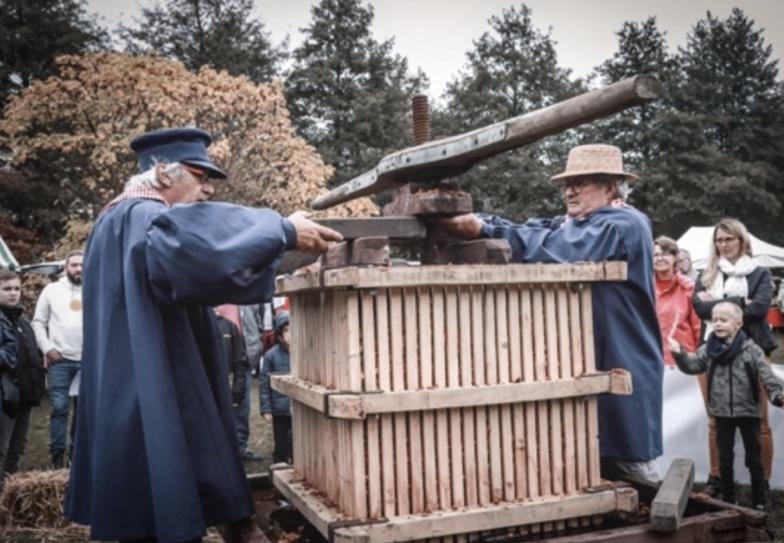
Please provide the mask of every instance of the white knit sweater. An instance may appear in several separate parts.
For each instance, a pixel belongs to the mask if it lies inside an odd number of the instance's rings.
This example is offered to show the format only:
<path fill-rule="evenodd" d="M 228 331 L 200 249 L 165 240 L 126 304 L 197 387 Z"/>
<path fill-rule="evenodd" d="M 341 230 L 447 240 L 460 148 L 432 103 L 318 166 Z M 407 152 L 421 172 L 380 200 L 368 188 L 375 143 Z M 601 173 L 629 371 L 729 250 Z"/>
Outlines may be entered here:
<path fill-rule="evenodd" d="M 53 349 L 57 350 L 64 358 L 72 360 L 81 360 L 82 348 L 83 312 L 81 308 L 82 295 L 81 286 L 73 284 L 64 276 L 59 280 L 46 286 L 38 299 L 32 324 L 36 337 L 37 344 L 44 354 Z"/>

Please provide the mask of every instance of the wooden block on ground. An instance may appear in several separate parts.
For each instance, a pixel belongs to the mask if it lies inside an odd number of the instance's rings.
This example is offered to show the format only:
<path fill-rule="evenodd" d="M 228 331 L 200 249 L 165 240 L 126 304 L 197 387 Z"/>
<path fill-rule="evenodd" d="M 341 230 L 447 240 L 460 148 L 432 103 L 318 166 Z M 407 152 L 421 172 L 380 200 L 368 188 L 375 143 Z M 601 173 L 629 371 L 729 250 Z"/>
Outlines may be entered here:
<path fill-rule="evenodd" d="M 446 215 L 459 215 L 473 212 L 472 196 L 466 192 L 455 190 L 432 189 L 416 192 L 400 191 L 392 202 L 386 205 L 382 211 L 385 216 Z"/>
<path fill-rule="evenodd" d="M 677 531 L 680 526 L 694 479 L 694 463 L 692 459 L 676 458 L 672 462 L 651 506 L 651 524 L 654 530 L 661 532 L 668 532 Z"/>
<path fill-rule="evenodd" d="M 331 269 L 349 266 L 372 265 L 385 266 L 389 265 L 389 237 L 364 237 L 338 243 L 330 247 L 323 257 L 322 269 Z"/>
<path fill-rule="evenodd" d="M 469 264 L 473 263 L 494 264 L 508 264 L 511 260 L 511 248 L 509 244 L 506 240 L 498 239 L 482 239 L 447 245 L 439 248 L 436 264 Z"/>

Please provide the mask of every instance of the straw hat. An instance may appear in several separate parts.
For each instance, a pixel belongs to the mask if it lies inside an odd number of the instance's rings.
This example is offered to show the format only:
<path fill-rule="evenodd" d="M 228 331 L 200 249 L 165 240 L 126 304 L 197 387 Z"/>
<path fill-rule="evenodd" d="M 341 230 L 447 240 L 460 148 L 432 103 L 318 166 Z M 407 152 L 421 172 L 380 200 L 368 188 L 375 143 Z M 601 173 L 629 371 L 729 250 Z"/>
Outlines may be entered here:
<path fill-rule="evenodd" d="M 616 146 L 601 144 L 591 144 L 574 147 L 569 152 L 565 171 L 552 177 L 551 182 L 580 176 L 602 174 L 623 177 L 630 181 L 636 180 L 639 176 L 623 171 L 622 151 Z"/>

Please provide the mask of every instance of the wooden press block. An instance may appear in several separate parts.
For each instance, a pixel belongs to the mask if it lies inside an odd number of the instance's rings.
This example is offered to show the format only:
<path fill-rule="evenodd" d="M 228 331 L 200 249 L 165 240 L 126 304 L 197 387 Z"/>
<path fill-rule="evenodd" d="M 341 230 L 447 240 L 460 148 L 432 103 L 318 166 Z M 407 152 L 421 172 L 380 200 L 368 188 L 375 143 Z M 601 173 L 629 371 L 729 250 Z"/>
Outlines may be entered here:
<path fill-rule="evenodd" d="M 322 269 L 332 269 L 350 266 L 372 265 L 385 266 L 389 265 L 389 237 L 365 237 L 338 243 L 330 247 L 324 256 L 322 264 Z"/>
<path fill-rule="evenodd" d="M 651 506 L 651 524 L 654 530 L 662 532 L 668 532 L 677 531 L 680 526 L 694 479 L 694 460 L 676 457 L 672 462 Z"/>
<path fill-rule="evenodd" d="M 431 189 L 415 192 L 402 191 L 396 195 L 396 199 L 385 206 L 383 212 L 385 216 L 439 215 L 459 215 L 473 212 L 472 198 L 470 194 L 462 191 L 454 190 Z"/>
<path fill-rule="evenodd" d="M 492 264 L 508 264 L 511 260 L 511 248 L 509 244 L 506 240 L 498 239 L 482 239 L 447 245 L 439 248 L 438 255 L 436 259 L 436 264 L 469 264 L 473 263 Z"/>

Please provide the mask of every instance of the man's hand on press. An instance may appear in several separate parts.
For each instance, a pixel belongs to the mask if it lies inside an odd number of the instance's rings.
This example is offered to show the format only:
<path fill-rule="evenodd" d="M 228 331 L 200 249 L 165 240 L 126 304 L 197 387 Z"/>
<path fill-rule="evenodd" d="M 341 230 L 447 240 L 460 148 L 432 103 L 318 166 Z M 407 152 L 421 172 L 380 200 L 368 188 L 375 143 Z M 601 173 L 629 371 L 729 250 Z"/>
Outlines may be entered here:
<path fill-rule="evenodd" d="M 456 216 L 434 219 L 431 223 L 453 237 L 465 240 L 472 240 L 480 238 L 483 223 L 476 215 L 471 213 Z"/>
<path fill-rule="evenodd" d="M 343 236 L 338 232 L 334 230 L 316 223 L 312 221 L 308 218 L 310 214 L 303 211 L 297 211 L 287 218 L 293 223 L 297 233 L 297 240 L 296 249 L 300 251 L 321 253 L 326 251 L 329 246 L 329 242 L 337 242 L 343 240 Z"/>

